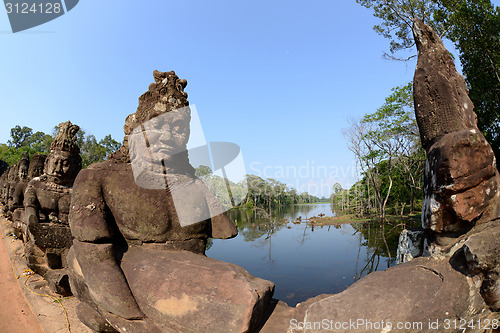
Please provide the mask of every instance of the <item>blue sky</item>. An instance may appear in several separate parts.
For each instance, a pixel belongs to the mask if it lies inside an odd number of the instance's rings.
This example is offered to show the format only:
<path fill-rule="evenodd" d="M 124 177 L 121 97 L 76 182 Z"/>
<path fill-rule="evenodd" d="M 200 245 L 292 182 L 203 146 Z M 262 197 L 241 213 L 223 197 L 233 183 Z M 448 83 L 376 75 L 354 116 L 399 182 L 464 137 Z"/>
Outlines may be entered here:
<path fill-rule="evenodd" d="M 393 87 L 412 81 L 415 61 L 403 63 L 384 60 L 381 55 L 388 50 L 388 41 L 375 33 L 372 28 L 378 21 L 369 10 L 357 4 L 354 0 L 272 1 L 173 0 L 129 1 L 108 0 L 104 1 L 82 1 L 70 12 L 52 21 L 24 32 L 12 34 L 6 13 L 0 13 L 0 41 L 3 51 L 0 57 L 0 107 L 2 111 L 0 126 L 0 142 L 8 142 L 10 129 L 16 125 L 27 126 L 48 133 L 60 122 L 70 120 L 98 138 L 109 134 L 121 142 L 125 117 L 136 110 L 139 97 L 153 81 L 152 70 L 168 71 L 175 70 L 179 77 L 187 79 L 190 104 L 196 105 L 207 141 L 227 141 L 236 143 L 241 147 L 248 173 L 277 179 L 299 189 L 326 196 L 333 181 L 349 187 L 354 181 L 354 156 L 348 151 L 342 133 L 349 117 L 356 118 L 374 111 L 381 106 Z M 317 184 L 308 188 L 307 183 Z"/>

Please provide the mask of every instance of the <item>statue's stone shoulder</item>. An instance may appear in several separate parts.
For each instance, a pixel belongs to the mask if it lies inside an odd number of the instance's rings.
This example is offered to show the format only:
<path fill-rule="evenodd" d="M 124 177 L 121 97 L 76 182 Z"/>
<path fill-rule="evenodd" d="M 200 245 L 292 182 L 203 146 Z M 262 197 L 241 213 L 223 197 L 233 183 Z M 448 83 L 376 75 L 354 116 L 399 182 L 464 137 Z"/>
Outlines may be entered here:
<path fill-rule="evenodd" d="M 114 179 L 120 179 L 124 180 L 124 177 L 128 179 L 132 173 L 130 163 L 117 163 L 113 161 L 106 161 L 98 163 L 94 163 L 87 168 L 80 171 L 73 186 L 75 192 L 85 191 L 96 194 L 100 193 L 100 189 L 108 183 Z M 82 196 L 75 193 L 76 197 L 72 200 L 81 199 Z"/>
<path fill-rule="evenodd" d="M 35 177 L 28 182 L 25 192 L 28 191 L 32 191 L 40 187 L 43 182 L 40 178 L 41 177 Z"/>
<path fill-rule="evenodd" d="M 102 184 L 105 179 L 112 177 L 123 172 L 131 171 L 131 167 L 129 163 L 117 163 L 113 161 L 105 161 L 103 162 L 95 163 L 80 171 L 76 179 L 73 187 L 78 189 L 87 186 L 97 186 L 98 184 Z"/>
<path fill-rule="evenodd" d="M 131 166 L 130 163 L 117 162 L 113 160 L 108 160 L 101 162 L 92 164 L 86 169 L 84 170 L 91 170 L 95 172 L 99 172 L 103 173 L 115 171 L 127 171 L 131 170 Z"/>

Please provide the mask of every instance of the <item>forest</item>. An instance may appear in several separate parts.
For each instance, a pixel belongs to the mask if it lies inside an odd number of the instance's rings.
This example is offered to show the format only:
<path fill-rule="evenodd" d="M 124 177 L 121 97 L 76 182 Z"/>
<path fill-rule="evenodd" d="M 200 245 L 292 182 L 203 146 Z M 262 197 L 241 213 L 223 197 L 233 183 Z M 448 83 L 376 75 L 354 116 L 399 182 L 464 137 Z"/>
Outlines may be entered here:
<path fill-rule="evenodd" d="M 18 162 L 23 152 L 28 152 L 31 157 L 34 153 L 44 154 L 50 154 L 50 144 L 53 142 L 59 128 L 56 126 L 50 135 L 40 131 L 34 132 L 31 127 L 17 125 L 11 129 L 10 134 L 11 139 L 6 143 L 0 143 L 0 160 L 5 162 L 10 166 Z M 97 140 L 95 136 L 91 134 L 87 134 L 82 128 L 77 133 L 77 141 L 82 159 L 82 167 L 85 168 L 93 163 L 100 162 L 106 159 L 107 155 L 119 149 L 121 144 L 112 138 L 111 135 L 106 135 L 102 140 Z"/>

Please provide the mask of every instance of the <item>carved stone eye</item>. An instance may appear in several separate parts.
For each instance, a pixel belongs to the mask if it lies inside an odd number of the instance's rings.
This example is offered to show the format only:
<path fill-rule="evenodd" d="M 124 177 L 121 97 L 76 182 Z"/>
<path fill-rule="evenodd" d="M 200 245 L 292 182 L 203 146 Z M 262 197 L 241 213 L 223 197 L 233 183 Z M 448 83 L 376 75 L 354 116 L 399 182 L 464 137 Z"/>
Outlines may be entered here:
<path fill-rule="evenodd" d="M 161 96 L 162 95 L 165 95 L 167 91 L 166 87 L 162 87 L 159 92 Z"/>

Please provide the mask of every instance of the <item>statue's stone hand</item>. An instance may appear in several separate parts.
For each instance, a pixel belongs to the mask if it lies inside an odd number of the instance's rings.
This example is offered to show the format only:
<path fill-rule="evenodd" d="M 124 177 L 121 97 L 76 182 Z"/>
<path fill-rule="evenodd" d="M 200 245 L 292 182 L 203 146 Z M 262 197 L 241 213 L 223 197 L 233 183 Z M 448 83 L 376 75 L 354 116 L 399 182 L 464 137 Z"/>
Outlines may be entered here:
<path fill-rule="evenodd" d="M 88 285 L 90 296 L 100 309 L 126 319 L 143 319 L 144 315 L 137 304 L 124 275 L 116 261 L 112 244 L 104 244 L 81 242 L 75 239 L 73 245 L 79 265 L 80 265 L 83 275 Z"/>
<path fill-rule="evenodd" d="M 123 318 L 111 313 L 105 313 L 104 316 L 106 317 L 107 321 L 111 323 L 115 328 L 119 328 L 121 331 L 129 333 L 141 333 L 145 332 L 152 333 L 160 333 L 162 332 L 154 323 L 150 318 L 145 318 L 137 320 L 126 320 Z"/>
<path fill-rule="evenodd" d="M 211 218 L 212 226 L 212 237 L 219 239 L 227 239 L 235 237 L 239 233 L 234 223 L 229 219 L 225 213 L 223 213 L 218 215 Z"/>
<path fill-rule="evenodd" d="M 116 289 L 109 292 L 115 297 L 101 297 L 93 293 L 91 288 L 90 292 L 94 299 L 98 300 L 98 306 L 103 310 L 110 313 L 122 318 L 129 320 L 137 320 L 144 319 L 144 315 L 132 296 L 131 298 L 129 290 L 122 292 L 116 288 L 111 287 L 111 289 Z"/>

